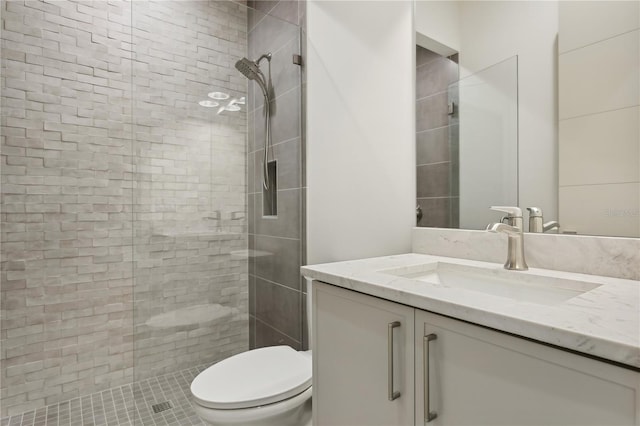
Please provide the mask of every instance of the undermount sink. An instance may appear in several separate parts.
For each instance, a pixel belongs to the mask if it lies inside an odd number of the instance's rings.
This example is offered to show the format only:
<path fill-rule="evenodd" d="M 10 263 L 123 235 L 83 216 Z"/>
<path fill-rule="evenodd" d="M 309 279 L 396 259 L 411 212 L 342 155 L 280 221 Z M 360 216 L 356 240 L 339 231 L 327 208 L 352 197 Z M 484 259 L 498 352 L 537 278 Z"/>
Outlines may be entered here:
<path fill-rule="evenodd" d="M 556 304 L 570 299 L 597 288 L 601 284 L 538 275 L 531 271 L 527 272 L 508 271 L 501 268 L 486 268 L 442 262 L 429 263 L 394 269 L 381 270 L 377 272 L 451 288 L 460 289 L 513 299 L 517 301 L 549 305 Z"/>

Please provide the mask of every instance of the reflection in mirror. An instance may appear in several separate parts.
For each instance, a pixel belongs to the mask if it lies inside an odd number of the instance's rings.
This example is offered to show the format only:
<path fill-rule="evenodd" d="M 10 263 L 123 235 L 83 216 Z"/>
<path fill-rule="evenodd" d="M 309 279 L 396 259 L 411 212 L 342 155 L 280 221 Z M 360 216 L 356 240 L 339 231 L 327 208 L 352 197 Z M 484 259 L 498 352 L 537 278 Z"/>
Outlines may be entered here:
<path fill-rule="evenodd" d="M 500 222 L 500 214 L 487 208 L 492 205 L 503 206 L 518 206 L 518 145 L 517 122 L 518 115 L 517 92 L 517 57 L 512 57 L 500 63 L 460 80 L 458 84 L 460 109 L 460 227 L 467 229 L 484 229 L 489 222 Z"/>
<path fill-rule="evenodd" d="M 475 229 L 484 229 L 487 223 L 500 220 L 500 216 L 488 209 L 488 205 L 518 205 L 517 168 L 517 57 L 510 58 L 498 64 L 450 84 L 458 74 L 457 54 L 447 58 L 420 46 L 416 46 L 416 110 L 417 200 L 421 217 L 418 221 L 418 226 Z"/>
<path fill-rule="evenodd" d="M 640 238 L 640 30 L 638 1 L 628 2 L 561 2 L 559 6 L 559 58 L 558 62 L 559 80 L 559 218 L 562 226 L 581 234 L 610 235 Z M 598 20 L 600 24 L 590 29 L 590 21 Z"/>
<path fill-rule="evenodd" d="M 497 152 L 495 146 L 482 149 L 487 140 L 496 141 L 488 134 L 481 143 L 477 130 L 464 131 L 473 108 L 466 108 L 462 89 L 459 94 L 458 124 L 459 136 L 458 146 L 449 140 L 448 192 L 440 192 L 438 197 L 417 193 L 424 214 L 418 226 L 458 227 L 482 230 L 486 224 L 480 213 L 465 209 L 467 197 L 476 197 L 469 204 L 483 205 L 487 215 L 495 194 L 481 194 L 486 190 L 501 187 L 516 201 L 500 203 L 536 208 L 542 212 L 544 222 L 558 221 L 561 228 L 545 231 L 577 234 L 640 237 L 640 1 L 426 1 L 416 0 L 415 15 L 416 43 L 446 57 L 457 54 L 458 72 L 463 79 L 517 56 L 517 126 L 515 130 L 517 152 Z M 479 183 L 478 187 L 465 193 L 465 182 L 474 182 L 468 168 L 475 163 L 465 162 L 466 147 L 472 147 L 491 160 L 476 163 L 478 177 L 495 173 L 498 163 L 510 171 L 500 183 Z M 418 179 L 434 175 L 423 166 L 436 164 L 419 156 L 431 148 L 423 146 L 417 137 Z M 418 182 L 419 192 L 438 182 Z M 502 160 L 514 157 L 516 162 L 506 165 Z M 418 103 L 416 110 L 418 114 L 425 112 Z M 476 124 L 488 124 L 489 120 L 478 120 Z M 515 192 L 505 189 L 515 183 Z M 429 119 L 417 117 L 418 123 Z M 459 144 L 459 158 L 454 156 Z M 529 215 L 525 214 L 525 224 L 529 222 Z M 459 174 L 455 171 L 459 161 Z"/>
<path fill-rule="evenodd" d="M 420 46 L 416 46 L 416 114 L 417 196 L 418 209 L 421 214 L 416 226 L 443 227 L 458 227 L 459 222 L 458 185 L 458 114 L 457 87 L 450 85 L 458 79 L 457 54 L 447 58 Z"/>

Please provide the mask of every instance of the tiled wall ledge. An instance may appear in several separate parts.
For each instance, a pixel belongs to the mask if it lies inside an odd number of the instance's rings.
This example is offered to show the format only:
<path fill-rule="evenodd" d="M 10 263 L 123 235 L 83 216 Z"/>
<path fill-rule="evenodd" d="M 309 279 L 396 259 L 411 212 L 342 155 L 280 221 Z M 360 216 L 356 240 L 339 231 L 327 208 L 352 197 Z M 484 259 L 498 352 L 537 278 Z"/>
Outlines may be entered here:
<path fill-rule="evenodd" d="M 631 279 L 640 281 L 640 239 L 626 238 L 526 233 L 525 238 L 525 258 L 530 267 Z M 412 235 L 412 251 L 418 253 L 502 263 L 506 260 L 507 248 L 507 236 L 500 234 L 491 233 L 484 231 L 435 228 L 414 228 Z"/>

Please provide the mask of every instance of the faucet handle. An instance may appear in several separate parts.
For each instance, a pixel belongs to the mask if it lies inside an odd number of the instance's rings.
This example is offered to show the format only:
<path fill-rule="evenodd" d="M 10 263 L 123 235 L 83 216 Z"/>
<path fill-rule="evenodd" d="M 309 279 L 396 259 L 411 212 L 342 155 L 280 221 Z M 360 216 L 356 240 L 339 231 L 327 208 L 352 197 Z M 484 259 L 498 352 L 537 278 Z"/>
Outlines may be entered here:
<path fill-rule="evenodd" d="M 507 218 L 522 218 L 522 211 L 519 207 L 507 206 L 491 206 L 490 209 L 493 210 L 502 212 L 507 213 Z"/>
<path fill-rule="evenodd" d="M 541 209 L 537 207 L 528 207 L 526 208 L 529 212 L 529 216 L 532 217 L 543 217 L 543 214 L 542 209 Z"/>

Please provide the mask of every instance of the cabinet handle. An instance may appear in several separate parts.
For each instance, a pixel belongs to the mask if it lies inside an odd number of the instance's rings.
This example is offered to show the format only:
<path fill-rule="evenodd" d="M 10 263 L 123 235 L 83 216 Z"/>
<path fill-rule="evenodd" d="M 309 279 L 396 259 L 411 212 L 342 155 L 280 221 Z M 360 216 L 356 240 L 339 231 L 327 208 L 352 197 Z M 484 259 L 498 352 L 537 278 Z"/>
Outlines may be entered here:
<path fill-rule="evenodd" d="M 401 393 L 398 391 L 394 391 L 394 355 L 393 330 L 401 325 L 400 321 L 395 321 L 388 324 L 388 397 L 389 401 L 393 401 L 401 396 Z"/>
<path fill-rule="evenodd" d="M 429 366 L 429 350 L 430 342 L 437 339 L 437 335 L 433 333 L 423 337 L 423 357 L 424 379 L 424 422 L 426 423 L 431 421 L 437 418 L 437 412 L 431 411 L 430 406 L 430 393 Z"/>

